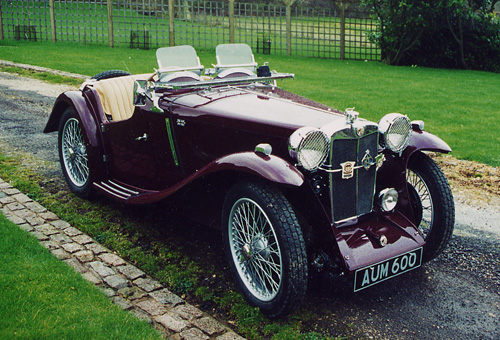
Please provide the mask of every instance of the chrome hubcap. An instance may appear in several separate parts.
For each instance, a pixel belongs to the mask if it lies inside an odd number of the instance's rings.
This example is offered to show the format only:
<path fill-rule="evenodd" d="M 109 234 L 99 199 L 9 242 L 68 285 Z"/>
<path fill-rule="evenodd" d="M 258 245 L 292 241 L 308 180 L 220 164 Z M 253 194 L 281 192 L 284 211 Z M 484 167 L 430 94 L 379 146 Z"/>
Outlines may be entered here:
<path fill-rule="evenodd" d="M 277 239 L 275 231 L 267 215 L 256 202 L 247 198 L 241 198 L 234 204 L 230 213 L 228 229 L 230 248 L 233 260 L 239 275 L 247 289 L 258 299 L 262 301 L 269 301 L 275 298 L 280 288 L 283 274 L 281 252 Z"/>

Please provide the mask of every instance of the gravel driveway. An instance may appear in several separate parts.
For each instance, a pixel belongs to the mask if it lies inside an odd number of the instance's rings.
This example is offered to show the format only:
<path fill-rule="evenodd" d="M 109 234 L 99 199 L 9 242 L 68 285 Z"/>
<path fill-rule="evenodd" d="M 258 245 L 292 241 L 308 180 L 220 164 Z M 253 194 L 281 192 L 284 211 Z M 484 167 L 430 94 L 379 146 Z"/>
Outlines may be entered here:
<path fill-rule="evenodd" d="M 456 225 L 451 244 L 442 256 L 419 269 L 356 294 L 352 293 L 350 284 L 335 282 L 309 292 L 305 302 L 306 308 L 318 311 L 330 311 L 356 329 L 356 333 L 374 339 L 500 339 L 500 205 L 481 201 L 476 203 L 471 197 L 482 197 L 481 189 L 472 191 L 453 187 L 456 203 Z M 49 84 L 0 72 L 0 150 L 5 153 L 18 150 L 33 155 L 36 159 L 48 162 L 33 162 L 35 170 L 47 177 L 61 182 L 62 176 L 58 168 L 57 141 L 56 133 L 46 135 L 42 132 L 56 96 L 69 87 Z M 314 322 L 318 331 L 327 332 L 335 327 L 328 313 L 324 313 L 325 317 Z M 500 202 L 495 196 L 493 202 Z"/>

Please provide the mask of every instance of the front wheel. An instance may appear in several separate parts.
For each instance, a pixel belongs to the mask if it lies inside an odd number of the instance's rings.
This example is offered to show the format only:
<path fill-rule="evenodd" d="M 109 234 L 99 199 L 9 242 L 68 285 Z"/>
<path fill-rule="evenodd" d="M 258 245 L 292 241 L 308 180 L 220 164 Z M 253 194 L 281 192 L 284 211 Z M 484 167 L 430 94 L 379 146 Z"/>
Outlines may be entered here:
<path fill-rule="evenodd" d="M 416 152 L 410 159 L 407 171 L 407 181 L 410 199 L 411 204 L 417 226 L 423 236 L 426 243 L 424 247 L 423 256 L 423 261 L 427 262 L 438 256 L 444 249 L 448 243 L 453 232 L 455 220 L 455 208 L 452 193 L 448 182 L 445 176 L 437 164 L 428 156 L 421 152 Z"/>
<path fill-rule="evenodd" d="M 288 314 L 300 304 L 305 294 L 307 287 L 307 258 L 304 239 L 297 219 L 290 204 L 280 191 L 269 185 L 251 182 L 241 182 L 232 188 L 225 199 L 223 211 L 223 224 L 222 228 L 225 251 L 238 287 L 251 305 L 259 307 L 263 314 L 269 317 L 274 318 Z"/>
<path fill-rule="evenodd" d="M 78 117 L 72 108 L 68 108 L 63 114 L 60 123 L 59 127 L 58 144 L 61 167 L 67 183 L 71 191 L 81 198 L 88 198 L 91 194 L 91 178 L 89 166 L 89 159 L 83 131 Z"/>

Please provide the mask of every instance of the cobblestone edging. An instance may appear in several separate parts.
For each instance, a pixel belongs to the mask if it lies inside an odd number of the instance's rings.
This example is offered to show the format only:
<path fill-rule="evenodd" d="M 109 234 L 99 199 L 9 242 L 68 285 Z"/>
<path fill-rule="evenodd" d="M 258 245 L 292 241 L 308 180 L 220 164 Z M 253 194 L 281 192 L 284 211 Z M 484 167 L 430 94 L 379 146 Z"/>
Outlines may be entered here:
<path fill-rule="evenodd" d="M 244 339 L 216 320 L 169 291 L 158 282 L 147 276 L 143 271 L 128 263 L 118 256 L 63 220 L 0 178 L 0 209 L 8 219 L 37 238 L 42 246 L 46 248 L 59 259 L 71 266 L 87 280 L 101 289 L 111 301 L 122 308 L 131 312 L 141 319 L 145 320 L 158 329 L 169 339 L 200 340 L 214 339 L 219 340 L 242 340 Z"/>

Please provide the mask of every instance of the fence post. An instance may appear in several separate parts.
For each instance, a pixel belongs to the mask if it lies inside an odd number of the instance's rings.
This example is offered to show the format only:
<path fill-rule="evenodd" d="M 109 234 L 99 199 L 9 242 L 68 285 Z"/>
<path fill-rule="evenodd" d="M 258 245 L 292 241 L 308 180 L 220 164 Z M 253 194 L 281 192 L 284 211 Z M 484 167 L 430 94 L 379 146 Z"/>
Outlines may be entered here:
<path fill-rule="evenodd" d="M 235 31 L 234 12 L 234 0 L 229 0 L 229 29 L 230 39 L 230 43 L 234 43 L 235 41 Z"/>
<path fill-rule="evenodd" d="M 341 0 L 341 22 L 340 26 L 341 31 L 340 38 L 340 59 L 343 60 L 345 59 L 345 28 L 346 24 L 345 17 L 345 2 Z"/>
<path fill-rule="evenodd" d="M 108 43 L 109 47 L 113 48 L 114 47 L 114 43 L 113 18 L 113 4 L 112 0 L 107 0 L 107 6 L 108 26 Z"/>
<path fill-rule="evenodd" d="M 54 0 L 49 0 L 49 10 L 50 14 L 51 30 L 51 34 L 52 42 L 54 42 L 54 44 L 57 40 L 56 34 L 55 15 L 55 9 Z"/>
<path fill-rule="evenodd" d="M 294 4 L 295 0 L 283 0 L 286 6 L 286 51 L 287 55 L 291 55 L 291 6 Z"/>
<path fill-rule="evenodd" d="M 169 23 L 169 46 L 175 46 L 175 34 L 174 29 L 175 25 L 174 19 L 175 21 L 174 14 L 174 0 L 168 0 Z"/>
<path fill-rule="evenodd" d="M 0 40 L 4 40 L 3 21 L 2 18 L 2 10 L 1 1 L 0 3 Z"/>

